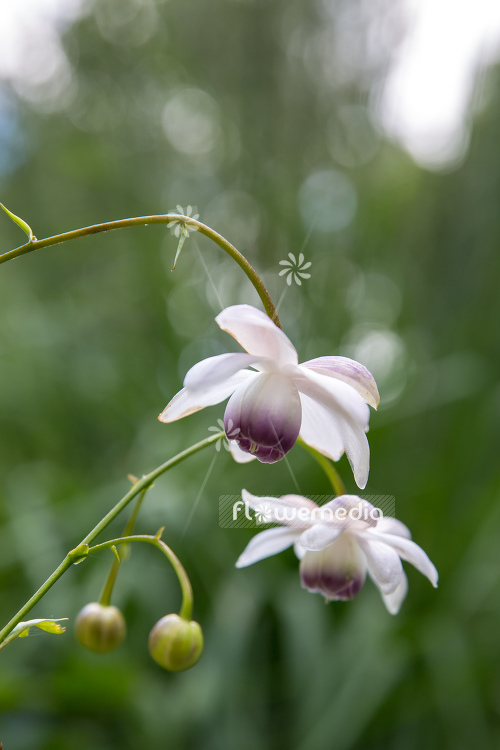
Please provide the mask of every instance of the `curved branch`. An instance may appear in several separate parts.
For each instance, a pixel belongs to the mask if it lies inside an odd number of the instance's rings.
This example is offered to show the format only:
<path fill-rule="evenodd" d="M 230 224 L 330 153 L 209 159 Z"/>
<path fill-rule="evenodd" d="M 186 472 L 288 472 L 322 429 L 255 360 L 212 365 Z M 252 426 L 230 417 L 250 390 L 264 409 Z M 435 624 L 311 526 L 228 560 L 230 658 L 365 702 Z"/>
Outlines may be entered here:
<path fill-rule="evenodd" d="M 167 224 L 173 221 L 183 222 L 187 228 L 194 228 L 202 234 L 208 237 L 233 258 L 246 274 L 258 293 L 267 314 L 276 325 L 281 328 L 280 320 L 268 291 L 259 275 L 242 254 L 227 240 L 213 229 L 193 218 L 177 214 L 165 214 L 123 219 L 89 226 L 43 239 L 31 241 L 13 250 L 0 255 L 0 264 L 8 261 L 33 251 L 89 235 L 134 226 L 143 226 L 153 224 Z"/>

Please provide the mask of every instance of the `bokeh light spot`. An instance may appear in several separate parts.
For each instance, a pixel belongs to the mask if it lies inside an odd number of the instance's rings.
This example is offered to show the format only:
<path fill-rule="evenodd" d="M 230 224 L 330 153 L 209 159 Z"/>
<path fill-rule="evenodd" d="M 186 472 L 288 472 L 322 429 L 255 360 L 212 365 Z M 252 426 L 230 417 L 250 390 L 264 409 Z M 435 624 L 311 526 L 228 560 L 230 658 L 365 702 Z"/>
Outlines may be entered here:
<path fill-rule="evenodd" d="M 322 232 L 331 232 L 343 229 L 349 225 L 354 217 L 357 207 L 357 195 L 355 187 L 349 178 L 339 171 L 335 170 L 320 170 L 312 173 L 302 184 L 299 191 L 299 201 L 300 211 L 304 225 L 308 227 L 313 226 L 314 230 Z"/>

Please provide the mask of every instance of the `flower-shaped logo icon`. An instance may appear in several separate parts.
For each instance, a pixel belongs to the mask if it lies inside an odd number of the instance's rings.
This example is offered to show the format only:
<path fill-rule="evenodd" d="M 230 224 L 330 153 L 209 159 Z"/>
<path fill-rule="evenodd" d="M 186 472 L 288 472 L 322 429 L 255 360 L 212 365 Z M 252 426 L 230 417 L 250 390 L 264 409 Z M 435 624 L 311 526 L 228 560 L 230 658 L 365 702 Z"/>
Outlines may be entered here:
<path fill-rule="evenodd" d="M 178 238 L 180 238 L 182 233 L 187 234 L 191 231 L 196 231 L 197 229 L 196 225 L 190 223 L 189 219 L 197 220 L 200 216 L 197 212 L 197 208 L 190 205 L 189 204 L 185 210 L 182 206 L 178 205 L 176 207 L 176 211 L 169 211 L 169 213 L 176 213 L 176 212 L 184 217 L 188 217 L 187 221 L 185 218 L 173 219 L 166 224 L 171 230 L 174 235 Z"/>
<path fill-rule="evenodd" d="M 232 420 L 229 420 L 227 433 L 227 438 L 219 440 L 215 445 L 216 450 L 219 452 L 221 449 L 222 444 L 226 450 L 230 452 L 230 448 L 228 440 L 234 440 L 239 433 L 239 428 L 233 426 Z M 217 421 L 217 426 L 212 426 L 208 428 L 209 431 L 215 433 L 226 430 L 225 428 L 223 420 L 219 418 Z"/>
<path fill-rule="evenodd" d="M 257 523 L 262 524 L 271 522 L 273 517 L 272 509 L 270 505 L 266 503 L 262 503 L 255 507 L 255 519 Z"/>
<path fill-rule="evenodd" d="M 240 432 L 240 428 L 234 425 L 233 420 L 229 417 L 228 421 L 226 433 L 228 440 L 236 440 Z M 224 429 L 224 424 L 222 420 L 218 420 L 222 425 L 222 429 Z"/>
<path fill-rule="evenodd" d="M 288 253 L 288 258 L 291 260 L 283 260 L 278 263 L 285 267 L 279 272 L 279 276 L 286 275 L 286 280 L 288 285 L 291 286 L 293 279 L 299 287 L 302 283 L 301 279 L 309 279 L 312 275 L 309 273 L 305 273 L 306 269 L 310 268 L 312 264 L 311 262 L 304 263 L 305 259 L 303 253 L 300 253 L 297 260 L 293 253 Z"/>

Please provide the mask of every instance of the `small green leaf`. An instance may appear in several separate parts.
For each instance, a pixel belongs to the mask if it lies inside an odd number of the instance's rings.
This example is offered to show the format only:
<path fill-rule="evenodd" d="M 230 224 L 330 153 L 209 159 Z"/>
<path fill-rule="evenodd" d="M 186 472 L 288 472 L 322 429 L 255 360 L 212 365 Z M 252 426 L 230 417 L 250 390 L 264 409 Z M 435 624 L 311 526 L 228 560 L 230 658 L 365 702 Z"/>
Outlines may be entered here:
<path fill-rule="evenodd" d="M 29 633 L 29 629 L 34 626 L 40 628 L 40 629 L 53 634 L 60 634 L 64 632 L 66 628 L 58 624 L 61 620 L 66 620 L 69 618 L 57 618 L 55 619 L 37 619 L 21 622 L 17 625 L 9 635 L 9 640 L 11 636 L 27 637 Z"/>
<path fill-rule="evenodd" d="M 58 624 L 58 621 L 54 620 L 45 620 L 35 625 L 44 631 L 54 634 L 62 634 L 66 629 L 65 627 Z M 66 620 L 69 618 L 59 618 L 59 620 Z"/>
<path fill-rule="evenodd" d="M 31 227 L 22 219 L 11 212 L 2 204 L 0 202 L 0 206 L 15 223 L 26 233 L 28 237 L 30 242 L 36 241 L 36 237 L 34 237 Z"/>

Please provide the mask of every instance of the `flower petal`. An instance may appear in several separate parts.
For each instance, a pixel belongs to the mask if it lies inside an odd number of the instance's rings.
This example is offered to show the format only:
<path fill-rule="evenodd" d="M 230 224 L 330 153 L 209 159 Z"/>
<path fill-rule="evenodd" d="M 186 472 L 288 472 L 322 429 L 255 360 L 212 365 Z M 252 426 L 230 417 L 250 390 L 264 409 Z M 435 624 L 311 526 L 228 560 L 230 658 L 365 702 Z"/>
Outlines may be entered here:
<path fill-rule="evenodd" d="M 374 378 L 367 368 L 354 360 L 340 356 L 323 356 L 303 363 L 299 366 L 308 368 L 314 371 L 340 380 L 346 383 L 355 389 L 369 405 L 377 410 L 380 400 L 378 389 Z"/>
<path fill-rule="evenodd" d="M 300 393 L 302 408 L 302 422 L 300 432 L 300 437 L 309 445 L 330 458 L 334 461 L 338 461 L 344 453 L 344 449 L 342 440 L 341 433 L 338 427 L 337 420 L 333 419 L 329 411 L 315 401 L 304 394 Z"/>
<path fill-rule="evenodd" d="M 411 534 L 408 528 L 401 522 L 395 518 L 387 516 L 382 516 L 377 520 L 376 527 L 376 532 L 378 533 L 395 535 L 411 539 Z"/>
<path fill-rule="evenodd" d="M 326 407 L 346 414 L 366 432 L 368 428 L 370 411 L 366 403 L 353 387 L 336 378 L 330 377 L 322 373 L 317 373 L 310 369 L 304 368 L 300 365 L 296 367 L 288 367 L 286 371 L 293 379 L 298 389 Z"/>
<path fill-rule="evenodd" d="M 356 495 L 345 495 L 338 496 L 321 506 L 321 520 L 324 522 L 334 523 L 345 531 L 348 528 L 362 531 L 370 527 L 378 527 L 379 520 L 378 511 L 372 504 Z"/>
<path fill-rule="evenodd" d="M 270 358 L 276 361 L 279 365 L 298 364 L 297 352 L 288 338 L 281 329 L 276 326 L 266 314 L 251 306 L 243 304 L 229 307 L 222 311 L 215 319 L 220 328 L 235 338 L 246 351 L 258 357 Z"/>
<path fill-rule="evenodd" d="M 234 440 L 228 440 L 229 450 L 233 458 L 236 462 L 241 464 L 249 462 L 256 459 L 256 456 L 241 450 L 238 445 Z"/>
<path fill-rule="evenodd" d="M 372 531 L 366 531 L 361 534 L 356 535 L 357 540 L 365 555 L 369 571 L 371 576 L 383 594 L 389 594 L 395 591 L 400 582 L 403 571 L 402 564 L 398 553 L 392 546 L 385 542 L 385 536 L 383 541 L 373 537 Z"/>
<path fill-rule="evenodd" d="M 250 378 L 255 377 L 259 374 L 244 370 L 235 374 L 223 382 L 216 384 L 205 390 L 198 390 L 194 392 L 184 388 L 171 400 L 162 413 L 158 417 L 160 421 L 168 423 L 189 415 L 203 408 L 219 403 L 229 397 L 236 389 L 240 385 Z"/>
<path fill-rule="evenodd" d="M 311 521 L 320 508 L 312 501 L 302 496 L 290 494 L 279 498 L 267 496 L 255 496 L 244 489 L 242 491 L 242 498 L 247 505 L 254 510 L 265 505 L 269 510 L 269 523 L 273 522 L 295 528 L 302 529 L 307 528 L 311 525 Z"/>
<path fill-rule="evenodd" d="M 283 458 L 296 442 L 301 426 L 302 408 L 299 394 L 292 380 L 279 372 L 259 373 L 247 386 L 246 382 L 234 392 L 226 408 L 224 419 L 225 430 L 228 438 L 236 441 L 241 449 L 255 455 L 260 462 L 273 463 Z"/>
<path fill-rule="evenodd" d="M 308 551 L 300 564 L 300 570 L 302 585 L 310 591 L 321 593 L 327 600 L 349 600 L 355 597 L 364 584 L 366 573 L 366 563 L 363 555 L 354 537 L 347 533 L 322 551 Z"/>
<path fill-rule="evenodd" d="M 200 390 L 205 390 L 226 380 L 237 372 L 253 364 L 258 360 L 255 356 L 244 353 L 226 353 L 208 358 L 199 362 L 192 367 L 187 373 L 184 380 L 184 386 L 191 391 Z"/>
<path fill-rule="evenodd" d="M 247 546 L 236 562 L 236 567 L 239 568 L 245 567 L 282 551 L 293 545 L 297 537 L 300 532 L 287 528 L 272 528 L 261 532 L 252 538 Z"/>
<path fill-rule="evenodd" d="M 369 472 L 369 447 L 365 432 L 367 428 L 369 416 L 369 409 L 357 392 L 351 387 L 341 381 L 301 368 L 293 368 L 305 374 L 305 377 L 294 377 L 294 381 L 301 395 L 303 415 L 300 435 L 305 442 L 333 460 L 338 460 L 345 450 L 357 484 L 362 490 L 366 485 Z M 304 394 L 309 400 L 302 398 Z"/>
<path fill-rule="evenodd" d="M 300 561 L 304 558 L 307 553 L 307 550 L 302 546 L 298 540 L 297 540 L 294 545 L 294 551 L 296 556 Z"/>
<path fill-rule="evenodd" d="M 370 529 L 366 534 L 365 539 L 369 535 L 380 542 L 390 546 L 402 559 L 412 564 L 418 570 L 430 580 L 431 584 L 436 588 L 438 584 L 438 573 L 435 567 L 425 552 L 416 543 L 409 539 L 404 537 L 386 533 L 378 534 L 376 530 Z"/>
<path fill-rule="evenodd" d="M 342 525 L 338 526 L 328 523 L 317 523 L 302 533 L 299 539 L 301 546 L 308 551 L 321 551 L 335 542 L 344 530 Z"/>
<path fill-rule="evenodd" d="M 405 598 L 408 590 L 408 581 L 404 571 L 401 578 L 401 579 L 395 590 L 389 594 L 382 594 L 383 601 L 389 613 L 394 615 L 399 612 L 401 605 Z"/>

